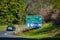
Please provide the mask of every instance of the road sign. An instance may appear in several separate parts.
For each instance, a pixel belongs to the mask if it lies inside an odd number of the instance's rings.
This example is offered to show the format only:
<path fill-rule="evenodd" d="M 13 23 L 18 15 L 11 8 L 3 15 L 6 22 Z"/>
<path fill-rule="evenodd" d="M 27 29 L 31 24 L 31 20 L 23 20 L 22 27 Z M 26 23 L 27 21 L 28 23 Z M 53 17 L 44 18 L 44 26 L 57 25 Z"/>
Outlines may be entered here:
<path fill-rule="evenodd" d="M 32 28 L 37 27 L 41 27 L 42 25 L 42 16 L 40 15 L 33 15 L 35 16 L 30 15 L 28 16 L 26 16 L 26 27 L 30 28 L 28 27 Z"/>

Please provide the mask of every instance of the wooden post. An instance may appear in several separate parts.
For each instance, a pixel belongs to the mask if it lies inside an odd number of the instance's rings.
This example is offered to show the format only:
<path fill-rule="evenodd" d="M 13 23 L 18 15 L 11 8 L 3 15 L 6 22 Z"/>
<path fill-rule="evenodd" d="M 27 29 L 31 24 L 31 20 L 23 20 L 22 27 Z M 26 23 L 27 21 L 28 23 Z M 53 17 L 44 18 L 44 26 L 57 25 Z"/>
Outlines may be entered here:
<path fill-rule="evenodd" d="M 30 33 L 30 26 L 28 30 Z"/>

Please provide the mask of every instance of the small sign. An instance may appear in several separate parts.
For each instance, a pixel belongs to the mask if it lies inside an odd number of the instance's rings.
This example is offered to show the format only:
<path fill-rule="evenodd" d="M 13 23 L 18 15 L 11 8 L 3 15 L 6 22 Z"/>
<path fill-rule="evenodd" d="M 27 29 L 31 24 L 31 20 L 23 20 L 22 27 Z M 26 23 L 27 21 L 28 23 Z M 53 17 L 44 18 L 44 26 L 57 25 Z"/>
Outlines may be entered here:
<path fill-rule="evenodd" d="M 42 16 L 40 15 L 33 15 L 35 16 L 30 15 L 28 16 L 26 16 L 26 27 L 28 28 L 32 28 L 41 27 L 42 25 Z"/>

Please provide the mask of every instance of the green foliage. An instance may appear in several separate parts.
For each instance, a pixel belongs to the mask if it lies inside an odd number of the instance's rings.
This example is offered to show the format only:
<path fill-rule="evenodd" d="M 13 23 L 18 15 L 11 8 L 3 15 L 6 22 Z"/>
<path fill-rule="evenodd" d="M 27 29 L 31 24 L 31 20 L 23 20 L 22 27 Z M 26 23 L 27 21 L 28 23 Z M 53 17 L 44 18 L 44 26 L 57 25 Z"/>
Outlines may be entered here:
<path fill-rule="evenodd" d="M 24 24 L 25 22 L 25 16 L 28 15 L 36 15 L 37 14 L 36 9 L 38 12 L 37 8 L 38 9 L 42 6 L 36 2 L 37 4 L 34 6 L 33 7 L 31 11 L 25 11 L 26 4 L 29 3 L 27 1 L 29 0 L 0 0 L 0 24 L 8 24 L 12 23 L 15 24 Z M 51 2 L 53 6 L 54 4 L 55 8 L 60 8 L 60 4 L 59 6 L 60 2 L 59 0 L 52 0 Z M 46 0 L 45 2 L 47 2 Z M 40 2 L 39 1 L 39 3 L 40 3 Z M 31 5 L 31 4 L 30 3 L 30 5 Z M 30 9 L 31 9 L 31 8 L 30 7 Z"/>
<path fill-rule="evenodd" d="M 25 10 L 24 9 L 26 1 L 27 0 L 0 0 L 0 24 L 7 24 L 11 23 L 16 24 L 20 22 L 21 21 L 23 21 L 19 19 L 22 19 L 25 14 L 24 15 Z"/>
<path fill-rule="evenodd" d="M 58 28 L 60 27 L 60 25 L 56 25 L 51 22 L 48 23 L 44 23 L 41 28 L 38 29 L 34 29 L 32 30 L 16 34 L 20 36 L 25 36 L 30 38 L 48 38 L 49 37 L 52 38 L 56 36 L 56 37 L 59 37 L 60 38 L 60 33 L 56 31 L 54 29 L 60 30 Z M 55 35 L 56 32 L 59 34 Z M 53 30 L 54 30 L 54 31 Z M 53 32 L 52 31 L 53 31 Z M 55 32 L 54 31 L 55 31 Z M 53 36 L 54 35 L 54 36 Z M 59 36 L 58 36 L 59 35 Z"/>
<path fill-rule="evenodd" d="M 53 4 L 55 8 L 60 8 L 60 0 L 52 0 L 52 6 Z"/>

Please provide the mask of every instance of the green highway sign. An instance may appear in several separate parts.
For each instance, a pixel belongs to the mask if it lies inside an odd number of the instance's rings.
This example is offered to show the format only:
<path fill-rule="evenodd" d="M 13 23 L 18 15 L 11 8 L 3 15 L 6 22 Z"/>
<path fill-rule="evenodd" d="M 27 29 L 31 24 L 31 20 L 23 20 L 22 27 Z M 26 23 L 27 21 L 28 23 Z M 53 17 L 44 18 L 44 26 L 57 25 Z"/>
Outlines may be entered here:
<path fill-rule="evenodd" d="M 26 26 L 29 27 L 38 26 L 42 26 L 42 16 L 40 15 L 33 15 L 35 16 L 30 15 L 28 16 L 26 16 Z"/>

